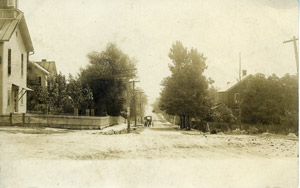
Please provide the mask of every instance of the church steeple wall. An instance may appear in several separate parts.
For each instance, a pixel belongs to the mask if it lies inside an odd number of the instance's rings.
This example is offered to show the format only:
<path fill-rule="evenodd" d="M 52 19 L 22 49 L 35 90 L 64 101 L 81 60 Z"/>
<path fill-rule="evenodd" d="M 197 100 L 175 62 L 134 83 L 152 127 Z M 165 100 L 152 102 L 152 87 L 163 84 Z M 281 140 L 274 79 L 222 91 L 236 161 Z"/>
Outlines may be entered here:
<path fill-rule="evenodd" d="M 0 9 L 7 9 L 14 8 L 18 8 L 18 0 L 0 0 Z"/>

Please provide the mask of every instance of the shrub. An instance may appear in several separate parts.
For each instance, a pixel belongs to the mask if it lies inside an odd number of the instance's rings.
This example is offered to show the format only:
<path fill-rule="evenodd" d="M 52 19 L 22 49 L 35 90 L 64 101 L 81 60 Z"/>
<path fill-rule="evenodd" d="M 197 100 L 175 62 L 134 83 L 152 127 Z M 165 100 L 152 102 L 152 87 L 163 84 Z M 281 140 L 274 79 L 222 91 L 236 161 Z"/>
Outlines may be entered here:
<path fill-rule="evenodd" d="M 236 121 L 236 117 L 233 114 L 230 108 L 229 108 L 224 104 L 222 104 L 216 107 L 212 110 L 211 118 L 213 121 L 214 122 L 223 122 L 231 124 L 235 122 Z"/>
<path fill-rule="evenodd" d="M 206 122 L 198 120 L 194 120 L 196 121 L 192 121 L 191 124 L 191 128 L 199 130 L 203 132 L 206 132 Z"/>
<path fill-rule="evenodd" d="M 251 127 L 248 129 L 248 133 L 251 134 L 256 134 L 260 131 L 255 127 Z"/>
<path fill-rule="evenodd" d="M 220 132 L 227 132 L 229 130 L 230 126 L 230 124 L 225 122 L 210 122 L 209 125 L 211 131 L 214 130 L 217 132 L 215 133 Z"/>

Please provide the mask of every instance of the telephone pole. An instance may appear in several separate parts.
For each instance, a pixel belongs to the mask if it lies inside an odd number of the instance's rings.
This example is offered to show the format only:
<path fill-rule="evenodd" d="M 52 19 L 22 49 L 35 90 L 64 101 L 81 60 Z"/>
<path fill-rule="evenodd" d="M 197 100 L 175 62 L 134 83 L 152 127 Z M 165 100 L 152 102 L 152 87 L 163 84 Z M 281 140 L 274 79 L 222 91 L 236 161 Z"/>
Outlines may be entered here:
<path fill-rule="evenodd" d="M 131 80 L 133 81 L 131 81 L 133 84 L 133 98 L 134 102 L 133 107 L 134 112 L 135 120 L 134 126 L 136 126 L 137 122 L 136 111 L 136 100 L 135 87 L 135 83 L 140 81 Z M 129 128 L 130 130 L 130 127 Z"/>
<path fill-rule="evenodd" d="M 239 52 L 239 81 L 241 81 L 241 52 Z"/>
<path fill-rule="evenodd" d="M 119 78 L 124 79 L 125 77 L 126 87 L 126 96 L 127 94 L 126 98 L 127 116 L 127 133 L 130 133 L 130 78 L 134 77 L 134 74 L 130 74 L 129 71 L 134 71 L 138 70 L 135 68 L 131 68 L 133 69 L 123 69 L 123 73 L 126 73 L 124 74 L 114 75 L 115 78 Z"/>
<path fill-rule="evenodd" d="M 294 35 L 293 38 L 290 40 L 285 41 L 282 43 L 286 43 L 293 42 L 294 46 L 295 57 L 296 61 L 297 75 L 299 75 L 299 59 L 298 54 L 297 43 L 298 37 L 297 39 Z"/>
<path fill-rule="evenodd" d="M 143 111 L 142 106 L 142 101 L 143 103 L 142 98 L 142 94 L 145 92 L 137 90 L 137 94 L 138 92 L 140 98 L 139 101 L 140 108 L 139 106 L 140 112 L 139 116 L 140 114 L 140 121 L 142 125 L 143 123 L 143 113 L 142 109 Z"/>
<path fill-rule="evenodd" d="M 238 116 L 239 114 L 239 127 L 241 131 L 241 84 L 240 87 L 238 97 L 239 112 Z M 239 52 L 239 81 L 240 83 L 242 78 L 241 73 L 241 52 Z"/>
<path fill-rule="evenodd" d="M 143 93 L 145 92 L 140 92 L 140 120 L 142 125 L 143 123 L 143 115 L 142 102 L 142 93 Z"/>
<path fill-rule="evenodd" d="M 126 84 L 127 96 L 126 100 L 127 98 L 127 106 L 126 104 L 127 108 L 127 112 L 126 110 L 127 114 L 127 133 L 130 133 L 130 90 L 129 92 L 130 88 L 130 84 L 129 77 L 126 78 Z"/>

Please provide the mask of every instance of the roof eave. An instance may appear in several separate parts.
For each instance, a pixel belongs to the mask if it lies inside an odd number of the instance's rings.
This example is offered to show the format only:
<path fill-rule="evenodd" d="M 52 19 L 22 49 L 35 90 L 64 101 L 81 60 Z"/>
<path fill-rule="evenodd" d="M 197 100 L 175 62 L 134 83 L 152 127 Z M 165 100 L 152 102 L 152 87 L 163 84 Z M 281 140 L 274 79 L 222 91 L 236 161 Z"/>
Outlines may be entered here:
<path fill-rule="evenodd" d="M 26 45 L 27 52 L 33 52 L 34 50 L 32 42 L 28 28 L 24 15 L 22 13 L 22 17 L 19 24 L 20 24 L 20 29 L 23 31 L 21 32 L 23 37 L 25 41 L 25 47 Z"/>
<path fill-rule="evenodd" d="M 45 69 L 37 63 L 33 62 L 29 62 L 31 63 L 36 67 L 43 72 L 48 75 L 51 73 Z"/>
<path fill-rule="evenodd" d="M 230 91 L 239 85 L 243 82 L 251 77 L 253 75 L 249 74 L 251 75 L 248 75 L 245 77 L 243 79 L 232 86 L 225 91 L 222 92 L 229 92 Z"/>

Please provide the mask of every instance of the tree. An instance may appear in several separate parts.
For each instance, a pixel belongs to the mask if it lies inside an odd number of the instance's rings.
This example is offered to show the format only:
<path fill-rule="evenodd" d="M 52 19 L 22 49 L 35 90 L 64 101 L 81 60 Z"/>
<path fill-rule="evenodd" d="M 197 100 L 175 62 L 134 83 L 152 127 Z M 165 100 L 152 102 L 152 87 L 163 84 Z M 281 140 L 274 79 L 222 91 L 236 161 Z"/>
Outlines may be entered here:
<path fill-rule="evenodd" d="M 46 112 L 47 108 L 47 105 L 43 103 L 44 102 L 39 99 L 43 98 L 43 95 L 45 95 L 45 91 L 46 89 L 43 90 L 43 88 L 39 86 L 31 85 L 29 85 L 27 86 L 34 90 L 32 91 L 34 92 L 28 92 L 27 99 L 27 110 L 32 111 Z"/>
<path fill-rule="evenodd" d="M 108 44 L 105 50 L 101 52 L 92 52 L 88 54 L 89 63 L 86 68 L 81 70 L 80 75 L 80 79 L 84 85 L 87 85 L 91 89 L 93 96 L 95 106 L 95 110 L 96 114 L 101 115 L 120 115 L 123 110 L 124 112 L 124 105 L 126 101 L 126 82 L 131 78 L 135 77 L 135 60 L 130 58 L 119 49 L 117 47 L 115 44 Z"/>
<path fill-rule="evenodd" d="M 298 123 L 298 77 L 289 75 L 288 74 L 281 78 L 278 77 L 274 74 L 266 79 L 266 76 L 262 74 L 257 74 L 250 80 L 243 90 L 242 97 L 242 121 L 245 123 L 255 124 L 270 125 L 277 125 L 277 130 L 291 129 L 296 131 Z"/>
<path fill-rule="evenodd" d="M 204 71 L 207 67 L 205 61 L 206 61 L 206 57 L 193 48 L 189 51 L 183 46 L 181 42 L 177 41 L 172 45 L 172 47 L 170 50 L 169 57 L 173 63 L 169 64 L 169 68 L 172 74 L 168 77 L 163 80 L 162 84 L 163 88 L 161 93 L 160 106 L 161 109 L 166 111 L 169 115 L 179 115 L 181 119 L 181 129 L 187 124 L 186 128 L 190 130 L 190 117 L 196 117 L 204 119 L 207 118 L 209 110 L 211 106 L 211 101 L 208 95 L 208 81 L 203 74 Z"/>
<path fill-rule="evenodd" d="M 160 97 L 159 97 L 155 99 L 154 103 L 151 104 L 152 108 L 155 113 L 163 113 L 163 112 L 160 108 L 160 99 L 161 101 Z"/>
<path fill-rule="evenodd" d="M 87 109 L 87 108 L 91 107 L 93 98 L 92 93 L 92 92 L 88 86 L 84 86 L 81 81 L 81 80 L 77 78 L 72 78 L 74 77 L 70 74 L 68 79 L 67 88 L 67 92 L 71 102 L 73 108 L 75 113 L 78 114 L 78 109 L 83 108 Z"/>
<path fill-rule="evenodd" d="M 250 80 L 247 86 L 242 95 L 243 97 L 243 101 L 241 106 L 242 108 L 242 121 L 247 123 L 276 124 L 280 124 L 280 117 L 283 113 L 282 102 L 282 93 L 283 89 L 281 85 L 279 85 L 279 78 L 275 75 L 270 76 L 268 79 L 262 74 L 257 74 Z"/>
<path fill-rule="evenodd" d="M 65 76 L 60 72 L 59 74 L 48 77 L 47 84 L 47 88 L 43 89 L 39 99 L 42 103 L 47 105 L 48 106 L 51 113 L 62 113 L 66 112 L 69 107 L 70 109 L 71 103 L 67 90 L 67 84 Z"/>

